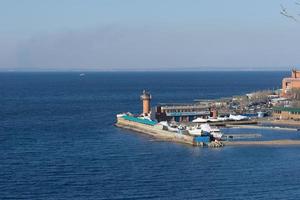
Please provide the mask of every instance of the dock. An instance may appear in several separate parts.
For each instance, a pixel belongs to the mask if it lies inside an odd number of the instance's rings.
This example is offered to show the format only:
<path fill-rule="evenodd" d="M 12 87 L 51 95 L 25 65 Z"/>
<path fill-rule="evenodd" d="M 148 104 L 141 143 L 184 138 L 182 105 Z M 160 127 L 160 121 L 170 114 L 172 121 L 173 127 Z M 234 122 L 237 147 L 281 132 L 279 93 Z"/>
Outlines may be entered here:
<path fill-rule="evenodd" d="M 263 136 L 260 134 L 255 134 L 249 133 L 251 134 L 224 134 L 223 137 L 228 140 L 237 139 L 246 139 L 259 138 Z"/>
<path fill-rule="evenodd" d="M 260 141 L 256 139 L 262 136 L 259 134 L 231 134 L 223 135 L 230 141 L 217 141 L 223 139 L 223 138 L 211 134 L 207 135 L 197 134 L 192 133 L 185 127 L 192 127 L 196 125 L 201 126 L 201 120 L 198 124 L 194 119 L 208 119 L 204 122 L 210 125 L 220 127 L 220 126 L 236 128 L 264 129 L 283 130 L 298 131 L 298 129 L 294 127 L 271 127 L 263 126 L 264 121 L 258 118 L 243 117 L 235 116 L 237 117 L 226 118 L 228 120 L 218 121 L 218 112 L 214 107 L 200 103 L 188 105 L 158 105 L 155 109 L 151 110 L 150 102 L 152 98 L 151 94 L 144 90 L 140 98 L 142 102 L 142 113 L 138 115 L 134 115 L 130 113 L 125 113 L 117 114 L 117 119 L 116 126 L 121 128 L 130 130 L 150 136 L 161 141 L 169 141 L 193 146 L 212 147 L 223 147 L 224 145 L 231 146 L 274 145 L 280 146 L 291 145 L 300 145 L 300 140 L 282 140 Z M 253 141 L 232 141 L 235 139 L 249 139 L 253 137 Z M 172 125 L 179 128 L 174 128 L 168 125 L 170 121 L 176 123 Z M 167 122 L 166 126 L 157 122 Z"/>
<path fill-rule="evenodd" d="M 222 127 L 223 125 L 223 127 L 226 126 L 224 127 L 231 126 L 247 125 L 254 125 L 258 124 L 258 121 L 256 120 L 243 120 L 241 121 L 227 121 L 211 122 L 207 122 L 209 125 L 214 126 Z M 186 123 L 189 124 L 196 124 L 194 123 Z M 185 124 L 184 122 L 183 124 Z"/>
<path fill-rule="evenodd" d="M 224 145 L 229 146 L 287 146 L 300 145 L 300 140 L 292 140 L 286 139 L 288 140 L 280 140 L 262 141 L 223 141 Z"/>
<path fill-rule="evenodd" d="M 159 140 L 164 141 L 169 141 L 188 145 L 193 146 L 207 147 L 216 148 L 223 147 L 224 145 L 223 143 L 218 141 L 204 142 L 200 142 L 193 136 L 175 132 L 172 132 L 165 130 L 160 129 L 159 126 L 156 126 L 150 123 L 141 123 L 136 121 L 126 120 L 128 119 L 122 117 L 118 117 L 115 126 L 125 129 L 130 130 L 147 135 Z"/>
<path fill-rule="evenodd" d="M 186 144 L 191 145 L 195 145 L 194 142 L 194 138 L 191 136 L 176 133 L 158 129 L 153 126 L 132 121 L 127 120 L 123 118 L 117 118 L 117 122 L 115 125 L 118 127 L 126 129 L 131 130 L 148 135 L 160 140 L 169 141 Z"/>
<path fill-rule="evenodd" d="M 269 126 L 253 125 L 244 125 L 240 124 L 242 125 L 226 125 L 226 127 L 230 128 L 234 128 L 251 129 L 259 129 L 270 130 L 287 131 L 299 131 L 299 129 L 297 128 L 282 127 L 276 126 L 277 127 Z"/>
<path fill-rule="evenodd" d="M 168 131 L 159 129 L 156 127 L 151 125 L 143 124 L 136 122 L 130 121 L 123 118 L 117 118 L 117 122 L 115 126 L 125 129 L 130 130 L 150 136 L 158 140 L 163 141 L 167 141 L 179 143 L 192 146 L 211 147 L 235 146 L 300 146 L 300 140 L 289 140 L 291 139 L 283 140 L 258 141 L 233 141 L 211 142 L 206 144 L 195 142 L 194 137 L 192 136 Z M 260 137 L 260 135 L 251 134 L 247 135 L 254 138 L 256 137 Z M 234 135 L 237 136 L 243 136 L 241 135 Z"/>

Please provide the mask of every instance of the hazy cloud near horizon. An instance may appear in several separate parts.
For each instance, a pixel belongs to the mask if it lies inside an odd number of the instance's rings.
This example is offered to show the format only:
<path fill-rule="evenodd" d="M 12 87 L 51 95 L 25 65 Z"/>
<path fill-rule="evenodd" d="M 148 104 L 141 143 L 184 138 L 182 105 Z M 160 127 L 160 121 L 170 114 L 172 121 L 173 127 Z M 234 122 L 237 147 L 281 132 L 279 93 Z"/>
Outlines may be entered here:
<path fill-rule="evenodd" d="M 106 20 L 84 27 L 85 22 L 80 22 L 83 27 L 77 27 L 76 23 L 69 28 L 63 24 L 58 28 L 53 27 L 48 30 L 28 30 L 23 27 L 0 32 L 0 70 L 129 70 L 162 70 L 170 68 L 175 69 L 184 69 L 207 70 L 216 68 L 225 69 L 287 69 L 294 65 L 298 65 L 300 56 L 300 25 L 278 16 L 274 12 L 280 10 L 275 6 L 270 8 L 270 15 L 259 13 L 262 11 L 257 11 L 262 20 L 254 16 L 249 16 L 236 20 L 233 15 L 217 13 L 214 9 L 213 13 L 196 14 L 185 19 L 178 16 L 178 23 L 165 18 L 152 20 L 147 19 L 147 12 L 138 14 L 134 17 L 142 17 L 141 21 L 129 19 L 125 20 Z M 60 23 L 51 19 L 51 13 L 47 23 Z M 119 18 L 131 16 L 118 13 Z M 109 5 L 112 10 L 119 4 Z M 250 9 L 245 14 L 255 11 L 255 9 Z M 210 15 L 220 15 L 213 19 Z M 157 5 L 165 4 L 156 1 Z M 165 14 L 173 15 L 175 14 L 166 12 Z M 206 21 L 202 18 L 207 18 L 211 21 Z M 198 21 L 193 17 L 200 17 Z M 232 0 L 228 4 L 236 2 Z M 136 1 L 130 1 L 133 5 Z M 139 3 L 139 9 L 143 4 Z M 103 15 L 109 17 L 109 13 Z M 30 22 L 27 26 L 33 26 Z M 78 0 L 74 3 L 80 4 Z M 223 14 L 226 18 L 222 20 Z M 88 13 L 81 13 L 80 16 Z"/>

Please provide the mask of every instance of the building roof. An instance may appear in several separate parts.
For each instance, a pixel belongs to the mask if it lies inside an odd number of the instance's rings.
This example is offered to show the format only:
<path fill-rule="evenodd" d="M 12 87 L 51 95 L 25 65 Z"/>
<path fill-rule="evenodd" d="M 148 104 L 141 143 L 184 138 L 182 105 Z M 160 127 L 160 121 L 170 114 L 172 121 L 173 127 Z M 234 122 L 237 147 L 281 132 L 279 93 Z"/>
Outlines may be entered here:
<path fill-rule="evenodd" d="M 122 117 L 122 118 L 126 120 L 135 122 L 147 125 L 154 126 L 156 123 L 157 125 L 157 122 L 148 120 L 147 119 L 143 119 L 131 116 L 126 115 Z"/>
<path fill-rule="evenodd" d="M 200 112 L 166 112 L 166 115 L 169 116 L 173 117 L 182 116 L 195 116 L 204 115 L 208 115 L 211 113 L 208 111 L 202 111 Z"/>
<path fill-rule="evenodd" d="M 295 112 L 300 112 L 300 107 L 295 108 L 291 107 L 273 107 L 273 110 L 280 111 Z"/>
<path fill-rule="evenodd" d="M 270 101 L 274 102 L 284 101 L 288 100 L 288 98 L 282 97 L 278 98 L 275 98 Z"/>
<path fill-rule="evenodd" d="M 206 109 L 210 108 L 206 105 L 200 104 L 166 104 L 164 105 L 160 104 L 159 107 L 160 105 L 163 110 L 177 109 L 181 110 L 179 109 Z"/>

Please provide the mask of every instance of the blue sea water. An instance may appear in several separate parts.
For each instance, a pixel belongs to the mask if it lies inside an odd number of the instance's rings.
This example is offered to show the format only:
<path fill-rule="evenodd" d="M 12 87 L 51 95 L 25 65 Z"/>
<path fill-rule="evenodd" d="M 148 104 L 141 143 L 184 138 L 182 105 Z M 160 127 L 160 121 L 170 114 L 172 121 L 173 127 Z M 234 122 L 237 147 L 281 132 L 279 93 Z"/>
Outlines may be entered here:
<path fill-rule="evenodd" d="M 153 104 L 160 102 L 190 102 L 194 99 L 223 97 L 241 94 L 262 89 L 271 89 L 280 87 L 281 80 L 289 72 L 151 72 L 127 73 L 87 73 L 83 78 L 77 73 L 0 73 L 0 199 L 128 199 L 296 199 L 300 198 L 300 148 L 291 146 L 281 147 L 272 146 L 264 147 L 227 147 L 219 149 L 199 148 L 173 143 L 156 141 L 146 136 L 114 127 L 115 114 L 125 111 L 139 113 L 141 108 L 139 97 L 142 90 L 147 88 L 153 95 Z M 293 138 L 298 138 L 297 133 L 268 131 L 260 131 L 269 135 L 288 134 Z"/>

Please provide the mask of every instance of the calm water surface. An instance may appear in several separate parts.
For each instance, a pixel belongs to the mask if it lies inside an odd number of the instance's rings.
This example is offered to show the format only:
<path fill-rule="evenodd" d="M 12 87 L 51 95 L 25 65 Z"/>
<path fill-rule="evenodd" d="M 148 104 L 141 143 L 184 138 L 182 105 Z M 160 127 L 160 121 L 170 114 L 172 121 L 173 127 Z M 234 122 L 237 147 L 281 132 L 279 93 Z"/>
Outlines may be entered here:
<path fill-rule="evenodd" d="M 153 104 L 160 102 L 190 102 L 194 99 L 223 97 L 241 94 L 261 89 L 272 89 L 280 86 L 281 79 L 289 73 L 283 72 L 218 72 L 171 73 L 86 73 L 86 77 L 80 77 L 78 73 L 0 73 L 0 199 L 199 199 L 300 199 L 300 147 L 227 147 L 220 149 L 201 149 L 178 144 L 156 141 L 148 137 L 114 127 L 114 114 L 124 111 L 140 112 L 139 95 L 144 88 L 150 90 L 153 96 Z M 279 138 L 281 134 L 287 134 L 292 138 L 298 138 L 297 133 L 274 132 L 268 130 L 262 132 Z M 247 130 L 252 133 L 256 130 Z"/>

